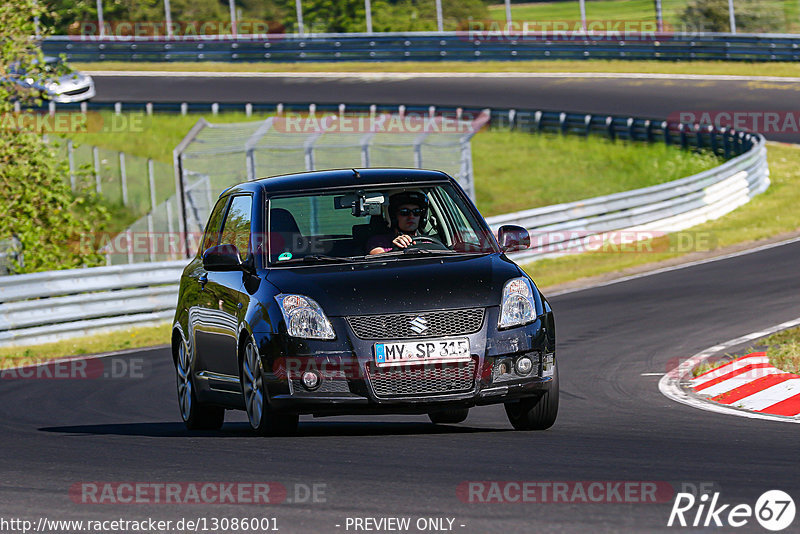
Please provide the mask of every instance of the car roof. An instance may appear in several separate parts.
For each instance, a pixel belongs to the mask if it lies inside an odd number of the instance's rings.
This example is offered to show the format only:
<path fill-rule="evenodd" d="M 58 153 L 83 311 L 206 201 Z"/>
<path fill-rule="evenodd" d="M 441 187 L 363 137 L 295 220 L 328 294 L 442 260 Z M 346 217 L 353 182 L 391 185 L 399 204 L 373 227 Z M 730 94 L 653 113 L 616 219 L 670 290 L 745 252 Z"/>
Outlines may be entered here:
<path fill-rule="evenodd" d="M 445 172 L 430 170 L 395 168 L 370 168 L 366 169 L 343 169 L 303 172 L 269 177 L 237 185 L 222 193 L 252 191 L 259 187 L 268 194 L 297 193 L 306 190 L 332 189 L 357 186 L 376 186 L 394 184 L 447 181 L 452 180 Z"/>

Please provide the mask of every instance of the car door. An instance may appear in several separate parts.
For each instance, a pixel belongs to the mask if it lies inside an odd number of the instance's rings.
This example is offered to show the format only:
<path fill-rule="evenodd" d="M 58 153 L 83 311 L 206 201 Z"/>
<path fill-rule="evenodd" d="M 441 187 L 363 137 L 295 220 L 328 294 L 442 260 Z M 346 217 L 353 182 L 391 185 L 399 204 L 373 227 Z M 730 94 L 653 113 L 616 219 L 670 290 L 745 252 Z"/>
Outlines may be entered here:
<path fill-rule="evenodd" d="M 246 297 L 243 291 L 243 271 L 206 271 L 204 268 L 200 278 L 202 296 L 200 300 L 202 308 L 195 315 L 201 319 L 196 322 L 195 331 L 196 353 L 200 367 L 205 370 L 212 386 L 216 389 L 232 389 L 238 392 L 238 364 L 237 351 L 238 327 Z M 204 250 L 219 244 L 232 244 L 237 246 L 242 261 L 246 260 L 249 253 L 250 243 L 250 225 L 252 198 L 250 195 L 231 196 L 224 211 L 225 215 L 217 232 L 204 241 Z"/>

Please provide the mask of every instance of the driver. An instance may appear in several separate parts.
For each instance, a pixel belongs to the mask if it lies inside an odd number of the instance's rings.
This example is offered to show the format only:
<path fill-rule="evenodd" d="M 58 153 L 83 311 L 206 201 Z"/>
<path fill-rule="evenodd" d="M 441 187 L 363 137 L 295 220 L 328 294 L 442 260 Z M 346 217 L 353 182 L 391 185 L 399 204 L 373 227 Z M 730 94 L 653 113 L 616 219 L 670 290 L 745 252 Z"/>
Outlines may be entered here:
<path fill-rule="evenodd" d="M 389 252 L 395 249 L 404 249 L 412 245 L 412 238 L 421 235 L 418 230 L 424 223 L 428 207 L 428 199 L 425 194 L 415 191 L 399 192 L 390 196 L 388 209 L 391 225 L 388 233 L 373 236 L 367 241 L 366 249 L 370 255 Z"/>

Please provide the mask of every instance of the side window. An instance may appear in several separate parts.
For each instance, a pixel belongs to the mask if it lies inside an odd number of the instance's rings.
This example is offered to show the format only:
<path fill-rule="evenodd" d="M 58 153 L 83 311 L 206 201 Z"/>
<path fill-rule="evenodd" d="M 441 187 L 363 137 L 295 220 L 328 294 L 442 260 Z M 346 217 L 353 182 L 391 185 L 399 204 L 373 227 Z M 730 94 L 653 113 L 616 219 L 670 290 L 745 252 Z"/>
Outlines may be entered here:
<path fill-rule="evenodd" d="M 243 261 L 248 257 L 250 245 L 251 213 L 252 196 L 236 196 L 232 200 L 225 219 L 220 243 L 225 244 L 232 244 L 236 246 L 239 252 L 240 258 Z"/>
<path fill-rule="evenodd" d="M 214 207 L 206 225 L 204 238 L 201 245 L 201 252 L 202 252 L 213 246 L 219 245 L 219 233 L 223 216 L 228 199 L 227 197 L 219 199 Z"/>

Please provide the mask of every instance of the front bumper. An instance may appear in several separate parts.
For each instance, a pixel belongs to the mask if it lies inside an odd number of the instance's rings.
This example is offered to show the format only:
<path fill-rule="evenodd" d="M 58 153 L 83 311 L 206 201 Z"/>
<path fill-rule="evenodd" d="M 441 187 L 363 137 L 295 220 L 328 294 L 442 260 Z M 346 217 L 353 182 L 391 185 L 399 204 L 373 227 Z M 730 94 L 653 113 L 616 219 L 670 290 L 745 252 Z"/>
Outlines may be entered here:
<path fill-rule="evenodd" d="M 551 388 L 552 380 L 547 368 L 555 359 L 553 342 L 544 325 L 551 324 L 542 317 L 529 325 L 502 331 L 496 329 L 498 308 L 488 308 L 480 331 L 462 336 L 469 338 L 474 369 L 470 383 L 451 391 L 431 391 L 430 387 L 423 393 L 414 393 L 413 384 L 397 395 L 379 394 L 372 378 L 375 340 L 363 340 L 356 337 L 344 318 L 330 318 L 338 337 L 331 341 L 302 340 L 275 335 L 265 342 L 261 353 L 268 378 L 267 385 L 271 410 L 324 415 L 367 413 L 426 413 L 432 410 L 447 408 L 462 408 L 507 402 L 543 394 Z M 534 367 L 527 376 L 506 375 L 502 378 L 497 375 L 497 363 L 511 361 L 526 355 L 534 361 Z M 438 381 L 441 364 L 411 366 L 406 368 L 424 378 L 434 375 Z M 309 391 L 300 381 L 303 371 L 316 371 L 322 379 L 318 388 Z M 414 380 L 414 374 L 403 379 Z M 279 356 L 271 358 L 277 352 Z"/>

